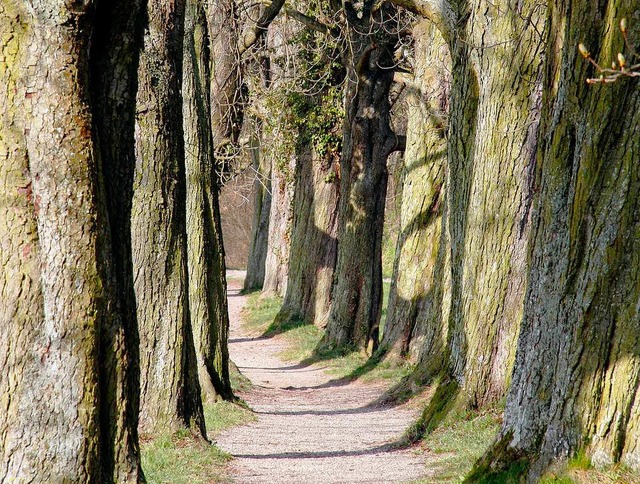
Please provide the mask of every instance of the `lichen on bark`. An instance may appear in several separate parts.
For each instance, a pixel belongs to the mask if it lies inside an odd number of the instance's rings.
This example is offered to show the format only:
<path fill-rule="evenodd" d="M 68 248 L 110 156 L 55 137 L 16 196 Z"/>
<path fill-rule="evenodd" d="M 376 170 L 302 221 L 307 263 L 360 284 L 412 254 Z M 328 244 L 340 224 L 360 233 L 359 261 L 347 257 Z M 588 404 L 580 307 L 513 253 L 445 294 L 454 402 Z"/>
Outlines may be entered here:
<path fill-rule="evenodd" d="M 581 450 L 598 466 L 623 463 L 638 471 L 640 465 L 637 394 L 639 385 L 640 261 L 640 180 L 637 160 L 640 152 L 640 93 L 637 80 L 628 79 L 605 86 L 588 86 L 584 80 L 591 76 L 589 64 L 582 60 L 576 47 L 580 41 L 588 44 L 596 59 L 611 59 L 624 48 L 622 39 L 615 27 L 621 17 L 632 18 L 640 13 L 637 2 L 620 0 L 593 5 L 586 2 L 561 2 L 550 8 L 544 87 L 541 142 L 537 155 L 539 162 L 536 178 L 539 190 L 534 213 L 527 293 L 511 389 L 508 396 L 501 438 L 509 451 L 505 459 L 495 447 L 484 460 L 496 468 L 510 465 L 515 454 L 530 462 L 525 475 L 533 483 L 554 460 L 570 458 Z M 636 31 L 629 40 L 637 45 L 639 35 Z"/>

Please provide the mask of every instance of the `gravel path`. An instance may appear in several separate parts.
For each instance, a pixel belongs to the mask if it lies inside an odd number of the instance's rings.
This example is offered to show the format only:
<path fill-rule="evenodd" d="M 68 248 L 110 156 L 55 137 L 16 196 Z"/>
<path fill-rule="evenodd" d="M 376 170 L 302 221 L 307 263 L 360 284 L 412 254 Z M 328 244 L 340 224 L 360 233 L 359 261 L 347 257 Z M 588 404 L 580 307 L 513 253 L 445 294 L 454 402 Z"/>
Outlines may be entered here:
<path fill-rule="evenodd" d="M 231 357 L 242 373 L 256 385 L 251 391 L 239 395 L 256 411 L 257 422 L 232 429 L 217 436 L 217 445 L 235 457 L 231 464 L 230 474 L 237 483 L 293 484 L 338 483 L 400 483 L 412 481 L 425 475 L 424 458 L 410 450 L 393 449 L 390 444 L 397 440 L 415 416 L 414 411 L 400 407 L 368 407 L 385 389 L 378 385 L 367 385 L 357 382 L 344 383 L 335 381 L 319 365 L 305 366 L 284 362 L 277 357 L 286 345 L 281 337 L 265 338 L 246 333 L 240 326 L 240 314 L 246 298 L 238 294 L 240 285 L 237 278 L 230 278 L 229 299 L 231 328 L 230 349 Z"/>

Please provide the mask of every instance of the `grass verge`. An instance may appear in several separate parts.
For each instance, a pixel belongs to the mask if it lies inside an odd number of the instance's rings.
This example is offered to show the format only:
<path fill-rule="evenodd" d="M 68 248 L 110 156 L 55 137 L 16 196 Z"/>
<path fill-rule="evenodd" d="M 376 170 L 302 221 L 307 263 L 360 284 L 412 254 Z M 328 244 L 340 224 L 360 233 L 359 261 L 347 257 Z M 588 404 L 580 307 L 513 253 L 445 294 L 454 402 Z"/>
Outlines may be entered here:
<path fill-rule="evenodd" d="M 211 444 L 196 439 L 187 431 L 160 435 L 153 438 L 141 438 L 141 457 L 143 470 L 148 483 L 177 484 L 206 484 L 231 482 L 225 471 L 226 465 L 232 457 L 218 448 L 215 443 Z M 205 421 L 209 439 L 215 442 L 216 435 L 222 431 L 235 426 L 245 424 L 255 420 L 253 413 L 242 405 L 228 402 L 219 402 L 204 405 Z"/>
<path fill-rule="evenodd" d="M 632 484 L 640 482 L 640 476 L 629 469 L 622 465 L 617 465 L 604 469 L 597 469 L 592 466 L 588 457 L 584 453 L 580 453 L 567 462 L 559 464 L 547 471 L 540 481 L 541 484 Z"/>
<path fill-rule="evenodd" d="M 444 421 L 422 440 L 420 447 L 431 456 L 428 460 L 430 473 L 429 477 L 415 482 L 420 484 L 435 483 L 461 483 L 470 471 L 475 461 L 481 457 L 491 444 L 499 428 L 500 422 L 500 413 L 487 412 L 481 414 L 469 413 L 465 418 L 455 417 Z"/>

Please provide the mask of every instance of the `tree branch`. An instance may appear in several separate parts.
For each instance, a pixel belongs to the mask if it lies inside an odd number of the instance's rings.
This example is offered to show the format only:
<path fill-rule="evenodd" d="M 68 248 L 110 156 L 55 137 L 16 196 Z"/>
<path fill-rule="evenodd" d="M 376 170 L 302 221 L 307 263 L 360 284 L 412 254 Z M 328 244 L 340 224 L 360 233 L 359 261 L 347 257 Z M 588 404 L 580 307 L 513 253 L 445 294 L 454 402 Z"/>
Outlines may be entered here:
<path fill-rule="evenodd" d="M 306 15 L 292 7 L 285 5 L 284 8 L 285 14 L 312 30 L 328 35 L 336 36 L 338 30 L 326 24 L 321 22 L 315 18 Z"/>
<path fill-rule="evenodd" d="M 404 8 L 433 22 L 446 40 L 450 40 L 455 26 L 457 16 L 448 0 L 389 0 L 394 4 L 400 7 Z"/>
<path fill-rule="evenodd" d="M 264 10 L 252 29 L 246 32 L 239 46 L 238 51 L 239 55 L 241 55 L 249 49 L 261 39 L 265 34 L 269 26 L 281 10 L 286 0 L 273 0 L 267 4 Z"/>

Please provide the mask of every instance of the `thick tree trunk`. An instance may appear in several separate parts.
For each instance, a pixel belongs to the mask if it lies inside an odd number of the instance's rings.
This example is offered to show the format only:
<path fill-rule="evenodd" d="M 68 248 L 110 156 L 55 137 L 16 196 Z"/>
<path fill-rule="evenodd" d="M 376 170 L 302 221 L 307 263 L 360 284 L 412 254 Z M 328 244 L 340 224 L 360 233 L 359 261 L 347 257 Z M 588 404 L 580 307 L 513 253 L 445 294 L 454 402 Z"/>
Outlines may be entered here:
<path fill-rule="evenodd" d="M 414 81 L 406 87 L 408 108 L 407 142 L 404 157 L 400 219 L 400 231 L 397 243 L 387 315 L 381 346 L 392 360 L 401 357 L 415 362 L 425 346 L 436 344 L 442 350 L 443 328 L 443 288 L 446 276 L 445 263 L 448 246 L 441 243 L 445 189 L 446 153 L 446 122 L 450 80 L 448 74 L 451 64 L 446 44 L 432 22 L 425 20 L 416 25 L 413 32 L 415 42 Z M 433 358 L 437 358 L 437 352 L 428 351 Z"/>
<path fill-rule="evenodd" d="M 272 164 L 271 175 L 271 199 L 270 208 L 267 252 L 265 262 L 265 275 L 263 289 L 264 295 L 271 295 L 284 296 L 287 286 L 290 244 L 293 215 L 292 211 L 293 191 L 293 184 L 292 180 L 296 162 L 296 155 L 290 156 L 286 165 L 279 167 Z"/>
<path fill-rule="evenodd" d="M 188 427 L 204 434 L 204 425 L 196 358 L 190 321 L 187 273 L 187 242 L 186 238 L 184 145 L 182 121 L 181 73 L 183 49 L 184 3 L 179 1 L 169 3 L 159 0 L 149 0 L 147 6 L 148 25 L 144 37 L 144 50 L 140 58 L 136 121 L 136 164 L 132 213 L 132 235 L 133 257 L 140 337 L 141 379 L 141 398 L 140 425 L 143 432 L 170 431 Z"/>
<path fill-rule="evenodd" d="M 189 305 L 197 359 L 199 380 L 204 399 L 213 401 L 219 396 L 226 399 L 233 398 L 229 377 L 227 340 L 229 323 L 226 293 L 226 280 L 223 241 L 222 242 L 217 180 L 215 172 L 210 121 L 208 88 L 210 81 L 207 27 L 204 8 L 200 0 L 187 0 L 185 20 L 185 36 L 183 70 L 183 110 L 187 191 L 186 205 L 189 290 Z"/>
<path fill-rule="evenodd" d="M 502 437 L 487 459 L 496 465 L 516 463 L 520 470 L 528 468 L 529 481 L 534 483 L 552 460 L 566 458 L 582 448 L 597 466 L 622 462 L 636 470 L 640 469 L 638 388 L 640 384 L 640 202 L 640 89 L 637 79 L 622 79 L 610 85 L 588 86 L 584 79 L 594 76 L 592 68 L 579 56 L 577 44 L 585 41 L 595 58 L 606 66 L 625 47 L 616 25 L 621 18 L 637 18 L 640 12 L 637 1 L 618 0 L 600 3 L 596 8 L 591 2 L 561 2 L 551 9 L 543 108 L 543 134 L 538 156 L 539 197 L 536 204 L 528 288 L 513 378 L 507 402 Z M 640 31 L 630 32 L 630 45 L 638 45 Z"/>
<path fill-rule="evenodd" d="M 333 296 L 326 331 L 321 345 L 329 347 L 355 347 L 363 349 L 373 340 L 374 350 L 378 341 L 378 328 L 382 303 L 382 273 L 381 250 L 387 180 L 387 158 L 397 145 L 397 139 L 390 127 L 389 90 L 393 81 L 393 38 L 385 33 L 386 39 L 382 42 L 365 33 L 376 28 L 368 24 L 372 19 L 366 19 L 350 31 L 351 43 L 347 60 L 348 74 L 347 103 L 341 164 L 339 220 L 339 248 L 333 286 Z M 379 12 L 386 19 L 381 22 L 389 28 L 386 8 Z"/>
<path fill-rule="evenodd" d="M 535 1 L 521 2 L 516 8 L 508 2 L 489 3 L 482 0 L 472 5 L 472 14 L 450 43 L 453 68 L 448 154 L 448 225 L 451 247 L 451 304 L 448 339 L 450 354 L 451 374 L 461 387 L 460 402 L 472 408 L 484 406 L 500 399 L 506 391 L 513 361 L 523 302 L 528 224 L 528 202 L 533 192 L 530 173 L 535 157 L 540 96 L 540 63 L 543 41 L 544 9 Z"/>
<path fill-rule="evenodd" d="M 295 172 L 295 184 L 293 206 L 293 221 L 289 261 L 287 289 L 281 310 L 276 319 L 281 322 L 297 319 L 321 327 L 326 326 L 331 299 L 331 291 L 333 276 L 337 255 L 337 218 L 339 194 L 339 187 L 335 174 L 335 168 L 329 159 L 322 159 L 312 151 L 298 154 Z"/>
<path fill-rule="evenodd" d="M 443 383 L 425 411 L 417 429 L 419 434 L 434 426 L 447 412 L 442 409 L 475 409 L 497 402 L 506 393 L 515 352 L 515 344 L 522 312 L 525 278 L 529 204 L 534 190 L 531 175 L 535 158 L 541 89 L 540 66 L 544 9 L 535 2 L 522 2 L 516 8 L 504 2 L 496 4 L 482 1 L 457 6 L 457 16 L 452 25 L 441 24 L 441 31 L 448 44 L 452 62 L 447 151 L 446 201 L 443 230 L 439 248 L 450 246 L 448 258 L 441 253 L 431 256 L 435 268 L 433 286 L 440 300 L 424 299 L 427 312 L 421 330 L 426 336 L 419 357 L 416 377 L 424 382 L 440 376 Z"/>
<path fill-rule="evenodd" d="M 89 40 L 92 30 L 87 4 L 71 9 L 60 1 L 39 2 L 26 9 L 22 4 L 7 0 L 0 7 L 0 100 L 2 107 L 0 127 L 0 178 L 3 187 L 0 214 L 2 280 L 0 284 L 0 397 L 0 480 L 11 482 L 135 482 L 141 476 L 136 442 L 134 396 L 129 400 L 130 364 L 124 330 L 131 321 L 123 322 L 116 290 L 104 195 L 102 187 L 89 98 Z"/>
<path fill-rule="evenodd" d="M 252 165 L 255 172 L 255 180 L 253 185 L 254 195 L 254 210 L 252 226 L 252 232 L 244 287 L 244 291 L 260 289 L 264 286 L 265 272 L 265 267 L 268 245 L 269 221 L 271 206 L 271 166 L 268 158 L 262 155 L 261 149 L 262 135 L 262 120 L 254 119 L 251 136 L 251 148 Z"/>
<path fill-rule="evenodd" d="M 94 102 L 94 118 L 101 156 L 104 188 L 106 193 L 117 301 L 123 317 L 124 342 L 130 368 L 128 374 L 124 371 L 122 361 L 109 361 L 108 354 L 118 354 L 107 347 L 101 351 L 101 357 L 113 365 L 115 378 L 104 383 L 101 391 L 106 395 L 113 395 L 112 413 L 101 417 L 103 431 L 111 436 L 112 441 L 123 438 L 130 440 L 135 453 L 128 456 L 132 464 L 138 459 L 138 419 L 140 386 L 139 343 L 131 243 L 131 214 L 135 160 L 135 115 L 138 62 L 143 43 L 142 0 L 118 0 L 111 2 L 100 2 L 94 15 L 101 20 L 96 23 L 91 41 L 92 81 L 92 98 Z M 112 347 L 121 344 L 117 325 L 110 329 Z M 124 406 L 126 413 L 123 418 L 117 418 L 119 406 Z M 118 482 L 123 478 L 117 475 L 114 480 Z"/>

